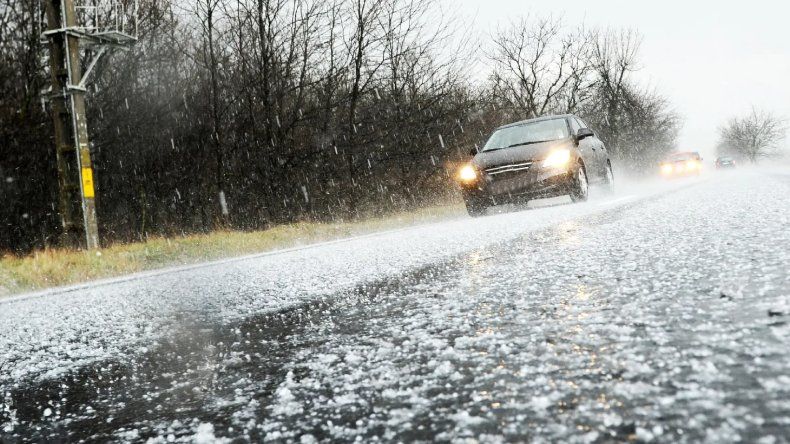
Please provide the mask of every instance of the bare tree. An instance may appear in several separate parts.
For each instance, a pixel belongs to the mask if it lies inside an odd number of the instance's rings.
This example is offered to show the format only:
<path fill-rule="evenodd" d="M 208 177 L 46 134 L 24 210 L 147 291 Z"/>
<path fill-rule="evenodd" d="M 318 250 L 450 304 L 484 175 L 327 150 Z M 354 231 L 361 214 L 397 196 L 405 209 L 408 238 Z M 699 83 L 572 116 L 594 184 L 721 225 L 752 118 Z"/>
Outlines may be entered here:
<path fill-rule="evenodd" d="M 594 68 L 596 77 L 595 92 L 596 98 L 595 111 L 587 113 L 603 116 L 600 120 L 598 129 L 609 135 L 608 145 L 610 150 L 617 154 L 629 149 L 620 136 L 627 130 L 628 120 L 626 116 L 631 108 L 638 108 L 639 96 L 632 85 L 630 75 L 638 70 L 638 56 L 642 38 L 640 34 L 633 30 L 617 30 L 609 29 L 594 33 L 592 64 Z"/>
<path fill-rule="evenodd" d="M 198 0 L 194 3 L 192 13 L 197 20 L 197 29 L 200 39 L 200 45 L 197 58 L 201 66 L 208 73 L 208 105 L 210 120 L 210 133 L 208 139 L 214 155 L 214 167 L 213 176 L 216 188 L 217 202 L 219 203 L 220 215 L 217 220 L 223 225 L 227 224 L 228 209 L 225 178 L 226 174 L 226 141 L 224 133 L 224 127 L 227 98 L 227 89 L 221 87 L 220 82 L 222 74 L 221 70 L 225 64 L 226 58 L 224 54 L 224 32 L 221 23 L 224 18 L 225 0 Z"/>
<path fill-rule="evenodd" d="M 548 113 L 573 112 L 583 100 L 591 84 L 589 59 L 591 47 L 588 33 L 581 27 L 574 31 L 567 31 L 561 19 L 544 17 L 540 18 L 522 18 L 496 33 L 493 40 L 494 48 L 490 58 L 494 64 L 492 79 L 494 97 L 523 118 L 537 117 Z"/>
<path fill-rule="evenodd" d="M 48 84 L 46 61 L 42 56 L 46 46 L 41 43 L 42 3 L 36 0 L 7 0 L 0 3 L 0 142 L 0 199 L 3 203 L 0 213 L 0 249 L 9 244 L 24 249 L 47 244 L 51 239 L 56 239 L 61 227 L 56 213 L 52 210 L 57 191 L 54 145 L 51 141 L 52 134 L 51 120 L 41 105 L 40 91 Z"/>
<path fill-rule="evenodd" d="M 386 2 L 391 0 L 351 0 L 349 6 L 350 12 L 350 21 L 352 33 L 346 41 L 347 50 L 350 55 L 350 82 L 348 99 L 345 154 L 348 174 L 348 180 L 352 185 L 349 197 L 350 212 L 357 213 L 356 185 L 357 175 L 356 155 L 358 150 L 358 109 L 363 96 L 367 92 L 370 84 L 378 70 L 383 64 L 383 60 L 374 58 L 372 49 L 380 44 L 382 39 L 381 28 L 378 24 Z"/>
<path fill-rule="evenodd" d="M 745 158 L 752 162 L 756 162 L 759 158 L 774 155 L 778 151 L 780 142 L 785 138 L 787 128 L 785 120 L 768 111 L 752 108 L 750 113 L 742 117 L 735 117 L 730 119 L 727 124 L 719 129 L 719 139 L 718 150 L 723 153 L 734 154 Z"/>

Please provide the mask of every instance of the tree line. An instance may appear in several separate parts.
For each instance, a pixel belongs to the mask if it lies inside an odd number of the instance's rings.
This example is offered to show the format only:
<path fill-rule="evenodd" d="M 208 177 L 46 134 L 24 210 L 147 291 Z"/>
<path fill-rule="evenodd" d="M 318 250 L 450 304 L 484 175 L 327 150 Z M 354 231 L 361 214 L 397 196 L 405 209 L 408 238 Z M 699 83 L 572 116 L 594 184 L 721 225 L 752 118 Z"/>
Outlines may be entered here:
<path fill-rule="evenodd" d="M 717 146 L 717 151 L 720 156 L 728 156 L 755 163 L 762 159 L 780 155 L 782 150 L 782 144 L 785 140 L 787 129 L 786 121 L 774 113 L 752 107 L 752 111 L 745 115 L 730 118 L 719 130 L 719 140 Z"/>
<path fill-rule="evenodd" d="M 144 0 L 140 5 L 139 42 L 132 48 L 101 59 L 87 96 L 101 236 L 104 243 L 223 229 L 251 230 L 299 220 L 323 221 L 373 215 L 456 199 L 451 175 L 497 125 L 545 114 L 577 113 L 596 130 L 622 165 L 637 169 L 671 150 L 681 122 L 665 98 L 635 81 L 641 38 L 636 31 L 607 29 L 587 30 L 553 17 L 526 17 L 508 24 L 481 43 L 466 36 L 460 20 L 441 3 L 428 0 Z M 46 45 L 41 43 L 41 8 L 37 0 L 11 0 L 0 8 L 0 194 L 0 251 L 23 252 L 56 244 L 59 225 L 51 121 L 40 93 L 47 85 Z M 479 66 L 491 74 L 479 75 L 472 68 Z"/>

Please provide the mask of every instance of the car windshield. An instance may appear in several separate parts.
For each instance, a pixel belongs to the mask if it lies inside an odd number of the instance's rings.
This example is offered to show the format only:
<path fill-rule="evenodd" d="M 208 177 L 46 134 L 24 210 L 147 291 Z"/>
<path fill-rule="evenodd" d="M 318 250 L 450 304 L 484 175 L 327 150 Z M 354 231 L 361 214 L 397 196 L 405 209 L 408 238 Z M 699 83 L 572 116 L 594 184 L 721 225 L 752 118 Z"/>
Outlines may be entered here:
<path fill-rule="evenodd" d="M 495 131 L 484 146 L 482 151 L 487 151 L 529 144 L 564 139 L 570 136 L 568 128 L 565 119 L 560 118 L 526 123 L 515 126 L 504 127 Z"/>

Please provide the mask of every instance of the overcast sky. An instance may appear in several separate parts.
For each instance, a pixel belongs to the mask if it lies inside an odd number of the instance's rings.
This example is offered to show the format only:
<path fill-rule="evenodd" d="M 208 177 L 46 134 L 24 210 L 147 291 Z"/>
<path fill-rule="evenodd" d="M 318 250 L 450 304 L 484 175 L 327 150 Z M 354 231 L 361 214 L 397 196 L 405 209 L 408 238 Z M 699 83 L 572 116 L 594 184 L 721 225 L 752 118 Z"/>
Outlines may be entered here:
<path fill-rule="evenodd" d="M 530 14 L 563 15 L 567 24 L 584 23 L 591 26 L 633 28 L 639 30 L 644 37 L 639 78 L 668 96 L 676 109 L 685 120 L 678 148 L 713 153 L 718 127 L 731 116 L 747 113 L 753 105 L 790 118 L 790 0 L 714 1 L 684 0 L 666 0 L 659 2 L 608 0 L 585 1 L 579 0 L 554 1 L 516 0 L 454 0 L 463 15 L 484 38 L 516 16 Z"/>

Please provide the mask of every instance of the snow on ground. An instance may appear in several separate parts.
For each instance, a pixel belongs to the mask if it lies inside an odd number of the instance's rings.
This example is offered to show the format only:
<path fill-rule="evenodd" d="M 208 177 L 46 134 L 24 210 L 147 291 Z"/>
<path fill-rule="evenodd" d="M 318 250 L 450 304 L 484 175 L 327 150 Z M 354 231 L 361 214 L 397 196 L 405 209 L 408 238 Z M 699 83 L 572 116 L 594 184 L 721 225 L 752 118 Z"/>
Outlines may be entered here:
<path fill-rule="evenodd" d="M 412 277 L 403 287 L 376 292 L 368 304 L 348 307 L 326 324 L 359 326 L 351 335 L 336 327 L 319 325 L 303 341 L 322 341 L 320 346 L 305 348 L 286 368 L 290 375 L 301 374 L 301 380 L 286 379 L 290 403 L 296 402 L 311 415 L 279 410 L 282 400 L 272 399 L 271 414 L 248 426 L 292 440 L 305 433 L 342 441 L 380 437 L 388 441 L 445 440 L 584 442 L 610 440 L 731 442 L 741 440 L 785 442 L 790 434 L 790 352 L 789 313 L 774 315 L 771 310 L 790 301 L 790 181 L 736 179 L 709 183 L 622 212 L 619 216 L 582 217 L 499 246 L 473 250 L 429 277 Z"/>
<path fill-rule="evenodd" d="M 177 329 L 185 317 L 215 322 L 219 319 L 228 320 L 327 296 L 360 283 L 428 264 L 476 248 L 583 215 L 596 213 L 607 207 L 606 201 L 593 201 L 580 205 L 566 206 L 425 225 L 406 230 L 284 253 L 231 262 L 111 284 L 26 299 L 0 300 L 0 384 L 31 377 L 51 378 L 71 369 L 93 362 L 135 352 L 141 344 L 155 344 L 156 339 Z M 655 186 L 644 191 L 647 195 L 663 191 L 663 187 Z"/>
<path fill-rule="evenodd" d="M 586 442 L 616 440 L 715 442 L 746 440 L 783 443 L 790 429 L 790 401 L 787 395 L 790 337 L 785 308 L 790 300 L 790 177 L 738 171 L 686 187 L 687 182 L 645 189 L 626 188 L 618 195 L 587 203 L 429 225 L 399 232 L 47 297 L 0 304 L 0 343 L 5 375 L 46 380 L 78 366 L 90 367 L 86 374 L 66 381 L 67 389 L 50 388 L 51 398 L 82 397 L 97 409 L 63 415 L 67 402 L 42 402 L 34 406 L 14 401 L 27 422 L 5 433 L 43 431 L 42 438 L 54 439 L 71 426 L 86 439 L 177 441 L 232 438 L 310 442 L 325 440 Z M 83 365 L 127 354 L 135 362 L 127 369 Z M 318 298 L 329 302 L 280 315 L 271 310 Z M 31 420 L 30 408 L 51 408 L 49 417 Z"/>

